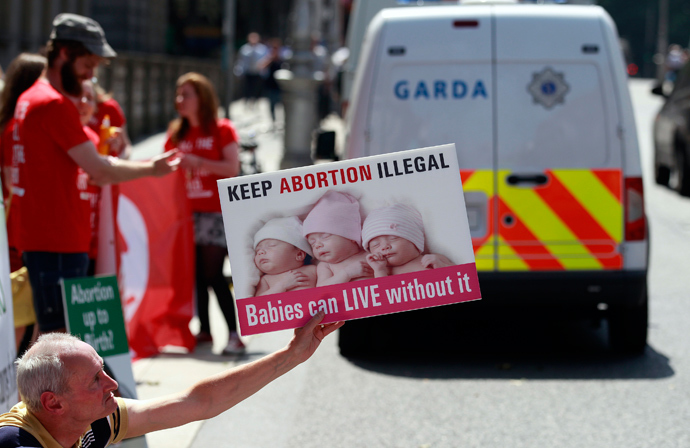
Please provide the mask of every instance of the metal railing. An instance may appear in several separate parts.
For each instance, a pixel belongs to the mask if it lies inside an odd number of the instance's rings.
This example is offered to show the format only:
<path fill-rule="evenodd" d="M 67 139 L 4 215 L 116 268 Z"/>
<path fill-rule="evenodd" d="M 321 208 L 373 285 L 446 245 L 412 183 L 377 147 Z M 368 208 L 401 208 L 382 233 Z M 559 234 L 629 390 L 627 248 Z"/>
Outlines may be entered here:
<path fill-rule="evenodd" d="M 114 98 L 121 106 L 126 116 L 129 136 L 133 141 L 145 136 L 165 130 L 170 120 L 176 117 L 175 105 L 175 84 L 178 77 L 190 71 L 198 72 L 209 78 L 215 87 L 220 98 L 224 98 L 225 81 L 220 63 L 215 63 L 205 60 L 158 55 L 129 53 L 118 53 L 118 57 L 113 59 L 110 64 L 99 67 L 99 83 L 107 91 L 112 93 Z"/>

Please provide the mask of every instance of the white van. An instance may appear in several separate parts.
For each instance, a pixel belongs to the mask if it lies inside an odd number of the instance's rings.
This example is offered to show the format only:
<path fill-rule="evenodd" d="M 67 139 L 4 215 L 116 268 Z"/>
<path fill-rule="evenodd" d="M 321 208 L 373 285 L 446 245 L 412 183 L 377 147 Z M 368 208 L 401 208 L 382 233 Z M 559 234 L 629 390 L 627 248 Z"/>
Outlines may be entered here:
<path fill-rule="evenodd" d="M 367 31 L 346 121 L 345 157 L 352 158 L 449 143 L 456 144 L 484 306 L 527 304 L 577 311 L 608 318 L 610 347 L 618 351 L 640 353 L 646 346 L 648 312 L 647 275 L 649 246 L 644 208 L 641 165 L 626 72 L 614 23 L 602 7 L 577 5 L 483 4 L 385 9 L 373 19 Z M 341 349 L 362 336 L 355 326 L 346 326 L 341 336 Z"/>
<path fill-rule="evenodd" d="M 437 5 L 445 3 L 458 3 L 458 0 L 354 0 L 346 34 L 346 45 L 349 50 L 349 54 L 348 59 L 345 64 L 345 72 L 343 80 L 343 85 L 342 100 L 348 104 L 360 54 L 361 48 L 365 33 L 368 26 L 373 17 L 380 11 L 385 8 L 402 7 L 414 7 L 428 5 Z"/>

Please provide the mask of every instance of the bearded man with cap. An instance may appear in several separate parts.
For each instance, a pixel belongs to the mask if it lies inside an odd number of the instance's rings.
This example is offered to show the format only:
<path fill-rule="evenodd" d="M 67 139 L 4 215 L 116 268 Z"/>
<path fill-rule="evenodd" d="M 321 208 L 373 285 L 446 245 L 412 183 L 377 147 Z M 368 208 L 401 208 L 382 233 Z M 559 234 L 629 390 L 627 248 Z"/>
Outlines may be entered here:
<path fill-rule="evenodd" d="M 88 195 L 84 194 L 85 182 L 77 182 L 80 168 L 88 174 L 91 182 L 100 185 L 130 180 L 150 175 L 163 176 L 175 170 L 177 161 L 173 161 L 174 150 L 146 162 L 135 162 L 100 156 L 82 128 L 78 111 L 70 97 L 81 98 L 82 81 L 92 78 L 96 67 L 117 55 L 107 42 L 103 30 L 97 22 L 89 18 L 73 14 L 60 14 L 55 18 L 47 47 L 48 66 L 37 82 L 19 97 L 15 113 L 14 146 L 18 169 L 12 180 L 13 212 L 19 214 L 17 241 L 28 269 L 40 333 L 65 330 L 64 314 L 59 283 L 60 279 L 86 276 L 90 241 L 90 213 Z"/>

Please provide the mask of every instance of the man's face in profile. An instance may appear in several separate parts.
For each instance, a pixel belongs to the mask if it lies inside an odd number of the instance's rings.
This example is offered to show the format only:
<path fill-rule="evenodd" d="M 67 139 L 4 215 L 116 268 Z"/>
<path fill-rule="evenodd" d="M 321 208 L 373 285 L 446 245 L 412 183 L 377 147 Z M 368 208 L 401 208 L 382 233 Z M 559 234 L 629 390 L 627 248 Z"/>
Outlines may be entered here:
<path fill-rule="evenodd" d="M 62 86 L 65 92 L 70 95 L 80 97 L 82 93 L 82 89 L 81 85 L 84 80 L 90 79 L 94 76 L 94 72 L 103 59 L 99 56 L 91 54 L 75 57 L 70 57 L 63 65 L 61 69 Z"/>
<path fill-rule="evenodd" d="M 115 411 L 117 407 L 114 396 L 114 392 L 118 386 L 117 382 L 105 373 L 102 359 L 90 345 L 81 342 L 76 350 L 63 356 L 63 361 L 67 369 L 71 374 L 69 380 L 69 389 L 64 395 L 66 405 L 71 418 L 89 423 L 106 416 Z"/>

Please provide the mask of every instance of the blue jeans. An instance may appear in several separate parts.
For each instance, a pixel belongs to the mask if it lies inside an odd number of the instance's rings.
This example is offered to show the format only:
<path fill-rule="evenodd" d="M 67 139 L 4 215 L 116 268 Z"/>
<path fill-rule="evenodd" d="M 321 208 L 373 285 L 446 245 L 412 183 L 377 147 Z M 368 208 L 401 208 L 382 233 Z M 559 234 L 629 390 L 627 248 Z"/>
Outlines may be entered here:
<path fill-rule="evenodd" d="M 89 261 L 87 253 L 24 252 L 23 259 L 29 273 L 29 278 L 32 289 L 34 307 L 40 331 L 47 332 L 58 330 L 66 327 L 65 314 L 62 297 L 61 279 L 86 277 Z"/>
<path fill-rule="evenodd" d="M 275 111 L 276 105 L 281 102 L 282 94 L 281 90 L 267 89 L 266 91 L 266 95 L 269 101 L 269 108 L 272 120 L 274 124 L 276 120 Z"/>

